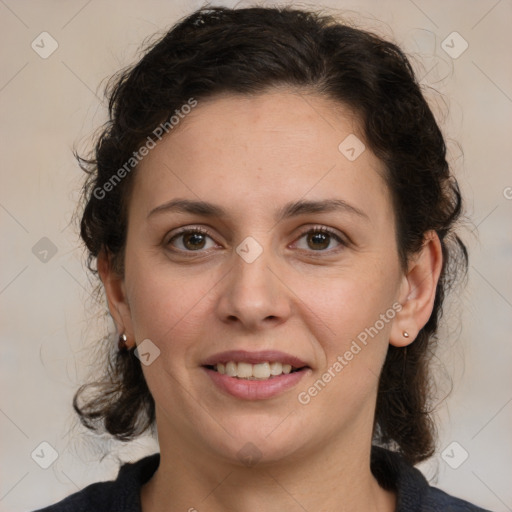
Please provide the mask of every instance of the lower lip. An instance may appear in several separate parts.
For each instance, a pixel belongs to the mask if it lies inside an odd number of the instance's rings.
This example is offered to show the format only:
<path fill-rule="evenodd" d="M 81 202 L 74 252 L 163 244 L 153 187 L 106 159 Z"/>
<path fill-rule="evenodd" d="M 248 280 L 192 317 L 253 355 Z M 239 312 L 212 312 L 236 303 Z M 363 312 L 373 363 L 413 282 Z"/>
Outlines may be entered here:
<path fill-rule="evenodd" d="M 306 369 L 291 373 L 273 377 L 265 380 L 252 380 L 240 379 L 223 374 L 211 369 L 202 367 L 219 389 L 237 398 L 248 400 L 262 400 L 274 397 L 294 387 L 310 369 Z"/>

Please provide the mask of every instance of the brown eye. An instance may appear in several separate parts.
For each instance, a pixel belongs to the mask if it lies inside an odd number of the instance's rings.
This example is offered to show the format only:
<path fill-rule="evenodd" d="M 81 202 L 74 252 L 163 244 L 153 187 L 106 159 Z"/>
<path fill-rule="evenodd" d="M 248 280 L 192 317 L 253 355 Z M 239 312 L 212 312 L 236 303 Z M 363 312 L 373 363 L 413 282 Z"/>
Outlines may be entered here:
<path fill-rule="evenodd" d="M 320 250 L 328 248 L 330 241 L 331 235 L 321 232 L 313 232 L 307 234 L 308 243 L 311 248 L 315 250 Z"/>
<path fill-rule="evenodd" d="M 212 238 L 205 232 L 196 228 L 197 229 L 192 229 L 184 230 L 170 238 L 167 244 L 179 250 L 189 252 L 193 252 L 202 250 L 209 247 L 205 247 L 207 243 L 207 240 Z"/>
<path fill-rule="evenodd" d="M 183 236 L 183 244 L 186 248 L 191 250 L 200 249 L 204 248 L 205 242 L 205 235 L 198 233 L 188 233 Z"/>
<path fill-rule="evenodd" d="M 311 229 L 301 235 L 300 240 L 305 239 L 307 247 L 299 247 L 300 249 L 316 251 L 317 252 L 330 252 L 329 247 L 332 245 L 333 241 L 340 246 L 346 245 L 341 237 L 333 231 L 324 227 Z M 331 247 L 331 251 L 336 249 L 334 248 Z"/>

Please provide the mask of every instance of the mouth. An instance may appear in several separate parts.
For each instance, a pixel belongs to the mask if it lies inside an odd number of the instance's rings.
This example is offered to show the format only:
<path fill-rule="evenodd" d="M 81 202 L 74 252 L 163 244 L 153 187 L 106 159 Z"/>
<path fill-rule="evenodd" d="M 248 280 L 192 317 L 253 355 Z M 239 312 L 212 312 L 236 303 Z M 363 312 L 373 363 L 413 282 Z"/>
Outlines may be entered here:
<path fill-rule="evenodd" d="M 213 355 L 205 360 L 202 365 L 205 368 L 226 376 L 240 379 L 253 380 L 265 380 L 297 372 L 310 368 L 307 363 L 295 356 L 283 352 L 272 350 L 253 352 L 242 350 L 232 350 Z"/>
<path fill-rule="evenodd" d="M 295 367 L 290 364 L 284 363 L 277 361 L 267 361 L 255 364 L 241 361 L 229 361 L 225 363 L 220 363 L 213 365 L 204 365 L 204 367 L 219 373 L 219 374 L 243 380 L 266 380 L 275 378 L 284 375 L 301 371 L 310 368 L 307 366 Z"/>
<path fill-rule="evenodd" d="M 201 366 L 218 389 L 222 392 L 243 400 L 259 400 L 268 399 L 279 395 L 295 387 L 312 369 L 308 364 L 297 357 L 281 352 L 272 350 L 256 352 L 239 350 L 220 353 L 206 359 Z"/>

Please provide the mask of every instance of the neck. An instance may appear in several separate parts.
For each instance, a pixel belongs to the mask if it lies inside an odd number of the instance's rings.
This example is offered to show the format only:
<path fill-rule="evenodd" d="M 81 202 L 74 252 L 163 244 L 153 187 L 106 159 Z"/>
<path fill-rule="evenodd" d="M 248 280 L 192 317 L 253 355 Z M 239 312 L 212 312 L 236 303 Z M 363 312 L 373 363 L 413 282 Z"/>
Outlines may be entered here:
<path fill-rule="evenodd" d="M 391 512 L 395 510 L 395 494 L 380 488 L 370 469 L 370 442 L 364 446 L 354 441 L 343 446 L 344 450 L 334 449 L 331 443 L 327 449 L 319 451 L 317 447 L 309 453 L 286 463 L 258 463 L 250 468 L 189 452 L 177 443 L 160 443 L 160 465 L 151 480 L 141 488 L 142 512 L 170 512 L 187 510 L 191 512 L 205 510 L 216 512 L 243 510 L 247 512 L 295 510 L 315 510 L 353 512 L 364 510 L 372 510 L 378 512 Z"/>

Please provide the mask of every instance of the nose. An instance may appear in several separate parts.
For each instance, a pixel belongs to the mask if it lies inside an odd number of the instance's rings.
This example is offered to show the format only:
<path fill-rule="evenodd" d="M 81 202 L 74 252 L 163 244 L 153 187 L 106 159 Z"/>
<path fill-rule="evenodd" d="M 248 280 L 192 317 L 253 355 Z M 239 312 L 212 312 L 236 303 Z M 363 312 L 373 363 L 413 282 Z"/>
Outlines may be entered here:
<path fill-rule="evenodd" d="M 270 257 L 270 249 L 265 249 L 258 258 L 250 263 L 236 253 L 233 254 L 232 268 L 222 281 L 221 296 L 217 303 L 217 314 L 224 323 L 238 324 L 242 329 L 254 331 L 276 326 L 285 322 L 290 315 L 291 309 L 291 293 L 279 275 L 279 265 Z"/>

